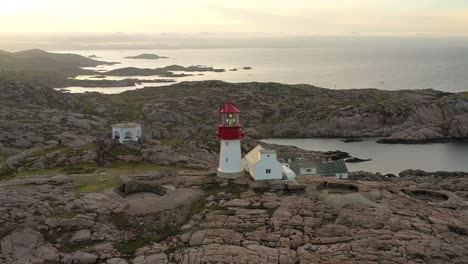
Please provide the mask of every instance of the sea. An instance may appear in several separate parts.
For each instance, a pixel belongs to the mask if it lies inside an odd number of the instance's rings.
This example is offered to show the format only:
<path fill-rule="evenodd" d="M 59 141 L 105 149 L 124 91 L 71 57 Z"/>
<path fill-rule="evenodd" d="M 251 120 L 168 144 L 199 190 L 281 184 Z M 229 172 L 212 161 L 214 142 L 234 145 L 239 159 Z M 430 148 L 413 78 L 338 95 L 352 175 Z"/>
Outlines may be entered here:
<path fill-rule="evenodd" d="M 468 38 L 452 39 L 446 42 L 443 38 L 431 39 L 402 39 L 396 38 L 389 41 L 376 41 L 331 43 L 323 41 L 318 45 L 311 45 L 307 47 L 266 48 L 192 49 L 117 50 L 90 50 L 58 51 L 64 53 L 73 53 L 85 56 L 96 55 L 98 60 L 120 62 L 120 64 L 94 67 L 89 69 L 99 70 L 105 76 L 105 71 L 125 67 L 152 68 L 162 67 L 174 64 L 184 66 L 200 65 L 226 69 L 225 73 L 209 72 L 197 73 L 193 76 L 175 78 L 176 82 L 204 80 L 222 80 L 228 82 L 275 82 L 289 84 L 306 84 L 333 89 L 345 89 L 372 88 L 388 90 L 415 89 L 426 89 L 430 88 L 450 92 L 468 91 Z M 369 162 L 347 164 L 351 172 L 361 170 L 385 173 L 398 173 L 406 169 L 420 169 L 428 171 L 468 171 L 468 143 L 447 143 L 412 145 L 387 145 L 375 143 L 375 139 L 366 139 L 362 142 L 344 143 L 338 139 L 316 139 L 269 139 L 264 142 L 297 146 L 305 149 L 321 151 L 338 150 L 348 152 L 353 156 L 365 159 L 372 158 Z M 160 86 L 169 84 L 146 83 L 142 81 L 139 85 L 127 87 L 65 87 L 67 91 L 72 93 L 97 92 L 110 94 L 147 87 L 156 89 Z M 169 57 L 169 59 L 145 60 L 123 58 L 129 56 L 135 56 L 144 53 L 149 53 Z M 161 78 L 156 76 L 133 76 L 129 77 L 106 77 L 105 79 L 116 80 L 128 78 L 151 79 Z M 77 76 L 78 79 L 92 79 L 92 76 Z M 245 71 L 243 67 L 252 67 Z M 228 71 L 235 68 L 239 70 Z"/>
<path fill-rule="evenodd" d="M 380 144 L 375 142 L 380 138 L 364 138 L 362 142 L 345 143 L 340 139 L 312 138 L 308 139 L 266 139 L 261 141 L 268 143 L 283 145 L 289 145 L 299 147 L 306 150 L 323 151 L 333 151 L 338 150 L 348 152 L 351 156 L 363 159 L 373 159 L 370 161 L 355 163 L 347 163 L 348 171 L 362 171 L 379 172 L 385 174 L 390 173 L 398 175 L 402 171 L 408 169 L 421 169 L 429 172 L 442 171 L 457 171 L 468 172 L 468 142 L 423 144 Z"/>
<path fill-rule="evenodd" d="M 418 41 L 394 38 L 390 41 L 368 41 L 355 43 L 341 42 L 335 43 L 321 42 L 316 46 L 292 48 L 241 48 L 219 49 L 165 49 L 143 50 L 87 50 L 57 51 L 63 53 L 73 53 L 85 56 L 96 55 L 98 60 L 120 62 L 121 64 L 93 67 L 88 69 L 100 70 L 104 76 L 105 71 L 122 67 L 156 68 L 175 64 L 183 66 L 200 65 L 226 69 L 226 72 L 209 72 L 197 73 L 193 76 L 177 78 L 174 81 L 221 80 L 228 82 L 275 82 L 289 84 L 306 84 L 333 89 L 374 88 L 388 90 L 413 89 L 426 89 L 430 88 L 450 92 L 468 91 L 468 38 L 452 39 L 446 42 L 440 39 L 428 40 L 424 38 Z M 75 87 L 66 87 L 71 93 L 79 92 L 94 91 L 104 93 L 118 93 L 128 90 L 159 86 L 168 84 L 142 83 L 135 86 L 127 87 L 95 87 L 91 88 Z M 135 56 L 144 53 L 149 53 L 169 57 L 169 59 L 147 60 L 123 58 L 129 56 Z M 105 77 L 114 80 L 129 78 L 150 79 L 159 79 L 157 76 L 126 76 L 122 77 Z M 79 79 L 89 79 L 93 76 L 78 76 Z M 243 67 L 251 67 L 251 70 L 244 70 Z M 228 71 L 235 68 L 239 69 L 236 71 Z"/>

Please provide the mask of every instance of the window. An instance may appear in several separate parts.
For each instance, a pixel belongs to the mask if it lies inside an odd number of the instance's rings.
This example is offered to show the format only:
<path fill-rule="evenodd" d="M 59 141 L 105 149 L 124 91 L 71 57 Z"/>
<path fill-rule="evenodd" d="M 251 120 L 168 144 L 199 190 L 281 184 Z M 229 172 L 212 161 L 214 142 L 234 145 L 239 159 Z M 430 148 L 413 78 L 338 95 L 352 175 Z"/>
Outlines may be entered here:
<path fill-rule="evenodd" d="M 306 169 L 307 174 L 308 173 L 311 173 L 312 171 L 312 169 L 308 168 L 310 169 Z"/>
<path fill-rule="evenodd" d="M 269 153 L 267 156 L 268 157 L 270 157 Z"/>
<path fill-rule="evenodd" d="M 270 174 L 271 173 L 271 169 L 266 169 L 266 174 Z"/>
<path fill-rule="evenodd" d="M 226 146 L 228 146 L 228 141 L 226 141 Z"/>
<path fill-rule="evenodd" d="M 228 162 L 228 158 L 226 158 L 226 162 Z"/>

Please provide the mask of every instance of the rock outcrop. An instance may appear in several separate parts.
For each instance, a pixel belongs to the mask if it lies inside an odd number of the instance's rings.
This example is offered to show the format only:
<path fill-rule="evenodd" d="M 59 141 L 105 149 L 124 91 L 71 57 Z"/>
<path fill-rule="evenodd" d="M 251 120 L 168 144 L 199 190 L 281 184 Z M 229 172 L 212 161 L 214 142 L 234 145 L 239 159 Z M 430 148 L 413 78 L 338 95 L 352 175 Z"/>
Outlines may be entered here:
<path fill-rule="evenodd" d="M 153 136 L 158 138 L 177 137 L 187 138 L 200 133 L 208 133 L 217 123 L 215 108 L 225 100 L 224 94 L 229 93 L 230 97 L 243 112 L 243 123 L 247 135 L 254 138 L 290 137 L 387 137 L 392 136 L 391 140 L 399 140 L 410 142 L 430 141 L 448 139 L 462 139 L 468 137 L 465 127 L 467 122 L 465 115 L 468 111 L 468 101 L 465 94 L 453 94 L 432 90 L 417 90 L 383 91 L 372 89 L 340 90 L 331 90 L 305 85 L 285 85 L 273 83 L 248 83 L 234 84 L 217 81 L 205 81 L 201 82 L 184 82 L 156 90 L 148 88 L 136 91 L 126 92 L 129 97 L 135 96 L 148 98 L 143 113 L 146 119 L 153 124 Z"/>
<path fill-rule="evenodd" d="M 56 261 L 59 259 L 58 250 L 44 239 L 41 233 L 30 229 L 27 229 L 19 231 L 15 231 L 1 239 L 1 251 L 4 259 L 9 263 L 16 263 L 20 264 L 33 263 L 44 263 L 44 261 Z"/>
<path fill-rule="evenodd" d="M 300 176 L 298 180 L 307 186 L 305 192 L 292 194 L 284 192 L 253 192 L 248 186 L 200 175 L 198 180 L 187 180 L 196 176 L 178 175 L 161 179 L 162 183 L 180 188 L 192 188 L 206 193 L 197 200 L 170 208 L 155 214 L 126 215 L 127 201 L 110 192 L 77 194 L 70 189 L 76 184 L 70 177 L 63 175 L 41 175 L 8 181 L 0 186 L 0 239 L 1 243 L 0 263 L 105 263 L 114 264 L 137 263 L 254 263 L 333 263 L 341 261 L 395 263 L 464 263 L 468 257 L 468 221 L 466 215 L 468 195 L 468 181 L 465 173 L 410 171 L 401 172 L 400 177 L 388 177 L 361 172 L 351 175 L 353 180 L 348 181 L 327 179 L 327 186 L 336 188 L 332 191 L 322 188 L 324 179 Z M 338 192 L 338 187 L 354 186 L 354 192 Z"/>
<path fill-rule="evenodd" d="M 448 127 L 448 131 L 451 136 L 455 138 L 467 138 L 468 132 L 468 114 L 463 114 L 465 115 L 458 115 L 454 117 L 447 122 Z"/>
<path fill-rule="evenodd" d="M 27 149 L 46 146 L 58 141 L 70 141 L 79 136 L 108 137 L 111 122 L 132 121 L 139 120 L 144 126 L 144 136 L 149 139 L 182 139 L 203 138 L 215 141 L 214 129 L 217 124 L 217 106 L 225 102 L 227 94 L 243 112 L 243 124 L 247 135 L 252 138 L 287 137 L 366 137 L 370 136 L 389 137 L 388 141 L 418 142 L 463 139 L 468 137 L 467 121 L 468 99 L 464 93 L 451 94 L 433 90 L 417 90 L 383 91 L 372 89 L 340 90 L 331 90 L 305 85 L 287 85 L 272 83 L 245 83 L 235 84 L 218 81 L 184 82 L 156 89 L 147 88 L 116 95 L 92 94 L 65 94 L 49 89 L 14 82 L 0 81 L 0 101 L 5 107 L 0 109 L 0 119 L 7 121 L 0 124 L 0 147 L 11 149 Z"/>

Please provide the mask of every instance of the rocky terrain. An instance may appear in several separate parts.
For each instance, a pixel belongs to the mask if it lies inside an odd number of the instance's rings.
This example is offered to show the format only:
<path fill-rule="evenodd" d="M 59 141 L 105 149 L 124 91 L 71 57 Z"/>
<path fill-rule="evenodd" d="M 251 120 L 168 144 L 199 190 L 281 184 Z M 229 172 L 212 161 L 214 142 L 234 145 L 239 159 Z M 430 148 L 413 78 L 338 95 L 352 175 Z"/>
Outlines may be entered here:
<path fill-rule="evenodd" d="M 146 122 L 152 126 L 153 136 L 157 138 L 177 137 L 187 138 L 192 135 L 211 130 L 216 122 L 216 114 L 213 110 L 228 98 L 243 110 L 243 122 L 247 135 L 254 138 L 285 137 L 389 137 L 392 142 L 400 141 L 413 142 L 465 139 L 468 135 L 467 117 L 468 109 L 468 97 L 467 93 L 451 94 L 433 90 L 417 90 L 383 91 L 373 89 L 355 90 L 331 90 L 305 85 L 285 85 L 273 83 L 246 83 L 232 84 L 219 81 L 206 81 L 202 82 L 186 82 L 156 89 L 149 88 L 130 92 L 114 96 L 120 98 L 124 96 L 139 103 L 139 110 Z M 100 96 L 100 103 L 113 96 Z"/>
<path fill-rule="evenodd" d="M 0 81 L 0 121 L 2 119 L 0 133 L 0 147 L 2 155 L 7 155 L 25 149 L 35 148 L 57 143 L 60 139 L 64 142 L 73 140 L 80 136 L 85 137 L 97 134 L 92 132 L 97 132 L 106 129 L 108 121 L 100 117 L 85 114 L 82 107 L 77 99 L 71 95 L 66 94 L 46 88 L 35 87 L 19 83 L 7 81 Z"/>
<path fill-rule="evenodd" d="M 245 154 L 258 143 L 255 138 L 280 137 L 347 137 L 388 136 L 391 141 L 420 142 L 434 140 L 461 140 L 468 137 L 468 97 L 466 93 L 452 94 L 431 90 L 380 91 L 376 90 L 331 90 L 305 85 L 285 85 L 273 83 L 248 83 L 232 84 L 218 81 L 188 82 L 157 88 L 149 88 L 112 95 L 92 93 L 80 94 L 67 94 L 35 85 L 0 79 L 0 263 L 104 263 L 108 264 L 201 263 L 466 263 L 468 259 L 468 175 L 464 173 L 405 171 L 398 176 L 358 172 L 351 174 L 349 181 L 307 177 L 297 179 L 307 186 L 305 192 L 291 193 L 285 190 L 254 192 L 249 186 L 249 177 L 229 182 L 213 176 L 219 146 L 215 133 L 218 106 L 230 99 L 243 111 L 243 122 L 247 138 L 243 141 L 242 150 Z M 123 198 L 111 191 L 117 186 L 119 175 L 149 175 L 171 192 L 196 193 L 175 204 L 155 194 L 133 194 Z M 135 120 L 143 124 L 143 138 L 140 144 L 121 145 L 110 139 L 110 124 Z M 325 153 L 306 151 L 291 147 L 270 145 L 285 159 L 290 154 L 319 159 L 347 157 L 346 153 Z M 168 178 L 161 170 L 179 170 Z M 164 203 L 163 209 L 155 211 L 155 204 Z M 146 205 L 149 213 L 141 213 Z"/>
<path fill-rule="evenodd" d="M 214 131 L 217 121 L 217 107 L 227 100 L 232 100 L 243 112 L 243 123 L 247 136 L 251 138 L 290 137 L 389 137 L 384 142 L 421 142 L 451 140 L 462 140 L 468 138 L 468 93 L 451 94 L 432 90 L 381 91 L 372 89 L 358 90 L 331 90 L 305 85 L 285 85 L 273 83 L 246 83 L 234 84 L 217 81 L 187 82 L 158 88 L 149 88 L 112 95 L 92 93 L 82 94 L 65 94 L 48 88 L 11 81 L 0 81 L 0 142 L 3 156 L 17 151 L 49 145 L 61 139 L 70 141 L 75 137 L 107 137 L 112 123 L 128 121 L 143 122 L 145 138 L 162 140 L 176 146 L 186 140 L 194 142 L 201 148 L 216 153 L 217 147 Z"/>
<path fill-rule="evenodd" d="M 163 118 L 159 121 L 146 121 L 141 109 L 134 105 L 134 101 L 128 101 L 115 97 L 109 97 L 110 101 L 102 100 L 98 94 L 91 94 L 78 96 L 49 89 L 8 81 L 0 83 L 0 120 L 0 178 L 16 172 L 63 167 L 84 164 L 107 164 L 115 161 L 134 162 L 148 162 L 164 165 L 179 166 L 195 168 L 207 168 L 216 164 L 219 144 L 212 130 L 195 126 L 187 130 L 188 123 L 181 129 L 165 131 L 158 124 L 173 125 L 179 122 L 177 113 L 171 115 L 155 114 L 154 118 Z M 139 120 L 144 123 L 143 134 L 145 138 L 143 144 L 120 146 L 110 140 L 110 124 L 130 120 Z M 345 153 L 323 153 L 307 152 L 295 148 L 275 146 L 284 154 L 304 152 L 318 158 L 324 157 L 331 158 L 347 157 Z M 245 154 L 258 143 L 247 138 L 243 147 Z M 207 120 L 207 124 L 214 123 L 214 120 Z M 215 109 L 212 118 L 216 119 Z"/>
<path fill-rule="evenodd" d="M 283 191 L 255 193 L 248 186 L 248 178 L 230 182 L 201 174 L 188 174 L 158 180 L 177 189 L 188 188 L 202 191 L 203 195 L 175 207 L 154 213 L 133 215 L 129 214 L 132 196 L 122 198 L 106 189 L 100 192 L 77 192 L 78 180 L 75 176 L 61 175 L 27 176 L 8 181 L 0 185 L 0 236 L 1 240 L 0 263 L 131 263 L 135 264 L 160 263 L 418 263 L 466 263 L 468 256 L 468 203 L 468 174 L 430 173 L 418 171 L 406 171 L 401 178 L 390 178 L 359 181 L 328 180 L 312 177 L 298 179 L 307 185 L 306 192 L 292 193 Z"/>

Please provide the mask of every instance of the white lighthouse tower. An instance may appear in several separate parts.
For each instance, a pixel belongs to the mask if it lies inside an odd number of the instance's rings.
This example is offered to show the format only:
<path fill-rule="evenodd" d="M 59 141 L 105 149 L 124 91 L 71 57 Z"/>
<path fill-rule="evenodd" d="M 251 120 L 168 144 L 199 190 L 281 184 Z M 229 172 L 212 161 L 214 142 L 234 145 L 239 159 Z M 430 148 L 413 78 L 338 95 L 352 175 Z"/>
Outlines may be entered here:
<path fill-rule="evenodd" d="M 243 176 L 244 173 L 241 161 L 241 145 L 240 147 L 241 140 L 244 136 L 241 125 L 241 119 L 240 111 L 230 101 L 225 105 L 220 107 L 219 112 L 219 125 L 217 135 L 218 139 L 221 141 L 219 167 L 217 173 L 219 177 L 234 179 Z"/>

